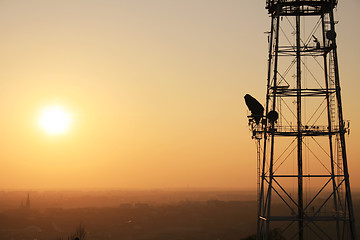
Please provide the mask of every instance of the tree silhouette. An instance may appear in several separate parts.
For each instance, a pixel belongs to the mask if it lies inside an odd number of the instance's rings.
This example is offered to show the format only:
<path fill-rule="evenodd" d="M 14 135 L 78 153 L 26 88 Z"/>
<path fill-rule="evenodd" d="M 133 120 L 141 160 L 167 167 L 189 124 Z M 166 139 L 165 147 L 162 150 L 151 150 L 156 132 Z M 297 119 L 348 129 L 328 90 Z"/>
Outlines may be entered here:
<path fill-rule="evenodd" d="M 75 232 L 70 234 L 70 235 L 64 238 L 62 237 L 57 238 L 56 240 L 86 240 L 87 238 L 87 233 L 83 224 L 80 224 L 75 230 Z"/>
<path fill-rule="evenodd" d="M 267 239 L 272 240 L 286 240 L 281 234 L 281 230 L 277 228 L 270 230 L 269 234 L 269 238 Z M 256 234 L 255 234 L 253 235 L 252 235 L 248 237 L 241 239 L 242 240 L 256 240 Z"/>

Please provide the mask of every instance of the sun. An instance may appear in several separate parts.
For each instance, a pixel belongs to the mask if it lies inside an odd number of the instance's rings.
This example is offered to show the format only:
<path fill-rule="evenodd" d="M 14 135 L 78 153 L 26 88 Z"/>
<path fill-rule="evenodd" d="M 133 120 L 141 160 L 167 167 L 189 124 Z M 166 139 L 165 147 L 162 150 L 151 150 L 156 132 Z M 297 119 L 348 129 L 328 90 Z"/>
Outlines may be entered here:
<path fill-rule="evenodd" d="M 39 119 L 39 124 L 42 129 L 47 133 L 53 135 L 63 134 L 67 133 L 70 127 L 72 121 L 72 117 L 70 113 L 63 108 L 62 106 L 54 105 L 55 106 L 50 106 L 46 108 L 44 108 Z"/>

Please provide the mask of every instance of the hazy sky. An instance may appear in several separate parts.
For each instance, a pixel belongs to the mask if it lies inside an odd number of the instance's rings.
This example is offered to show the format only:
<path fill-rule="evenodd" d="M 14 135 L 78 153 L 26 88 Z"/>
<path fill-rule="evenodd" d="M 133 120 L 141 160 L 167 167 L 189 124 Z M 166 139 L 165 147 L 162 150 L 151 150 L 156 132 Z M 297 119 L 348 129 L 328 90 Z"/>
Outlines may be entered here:
<path fill-rule="evenodd" d="M 0 188 L 100 188 L 170 188 L 175 187 L 256 188 L 256 149 L 247 125 L 247 111 L 243 98 L 247 92 L 263 101 L 265 97 L 267 50 L 267 36 L 263 33 L 269 30 L 270 22 L 265 6 L 265 1 L 242 0 L 33 0 L 1 0 L 0 5 L 0 117 Z M 360 88 L 359 74 L 360 58 L 359 42 L 360 0 L 340 1 L 336 12 L 340 69 L 345 118 L 351 120 L 351 135 L 347 137 L 349 161 L 352 186 L 360 189 L 360 121 L 358 93 Z M 53 104 L 60 104 L 73 114 L 73 123 L 67 135 L 49 136 L 40 129 L 37 122 L 42 109 Z"/>

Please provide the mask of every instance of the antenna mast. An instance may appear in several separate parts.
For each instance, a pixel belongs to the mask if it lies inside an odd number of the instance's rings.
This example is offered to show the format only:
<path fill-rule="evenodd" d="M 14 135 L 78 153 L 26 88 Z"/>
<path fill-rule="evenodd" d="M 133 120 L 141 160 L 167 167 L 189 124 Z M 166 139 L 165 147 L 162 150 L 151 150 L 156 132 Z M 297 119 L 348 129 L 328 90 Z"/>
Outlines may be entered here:
<path fill-rule="evenodd" d="M 271 17 L 271 28 L 269 35 L 268 68 L 266 102 L 263 116 L 253 115 L 249 116 L 249 124 L 257 144 L 258 156 L 261 156 L 259 170 L 257 239 L 274 239 L 273 233 L 281 234 L 276 239 L 282 236 L 286 239 L 357 239 L 351 194 L 345 140 L 345 135 L 349 129 L 343 117 L 338 61 L 335 25 L 333 10 L 337 5 L 337 0 L 266 0 L 266 8 Z M 277 227 L 281 231 L 271 231 Z"/>

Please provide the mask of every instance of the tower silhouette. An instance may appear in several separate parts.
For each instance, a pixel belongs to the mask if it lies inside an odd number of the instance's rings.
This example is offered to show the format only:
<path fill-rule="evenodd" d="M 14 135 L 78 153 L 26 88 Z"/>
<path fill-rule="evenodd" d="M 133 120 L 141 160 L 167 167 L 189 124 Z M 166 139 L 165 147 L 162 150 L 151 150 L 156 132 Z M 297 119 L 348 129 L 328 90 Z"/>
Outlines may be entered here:
<path fill-rule="evenodd" d="M 257 239 L 269 239 L 271 229 L 279 227 L 281 235 L 288 239 L 357 239 L 351 194 L 345 141 L 345 137 L 349 129 L 349 122 L 344 121 L 342 106 L 335 26 L 337 23 L 334 19 L 334 10 L 337 6 L 338 0 L 266 0 L 266 7 L 271 17 L 271 26 L 268 39 L 269 48 L 268 55 L 267 87 L 266 100 L 263 116 L 253 114 L 249 116 L 249 124 L 257 144 L 258 172 L 259 176 L 258 187 L 258 206 Z"/>

